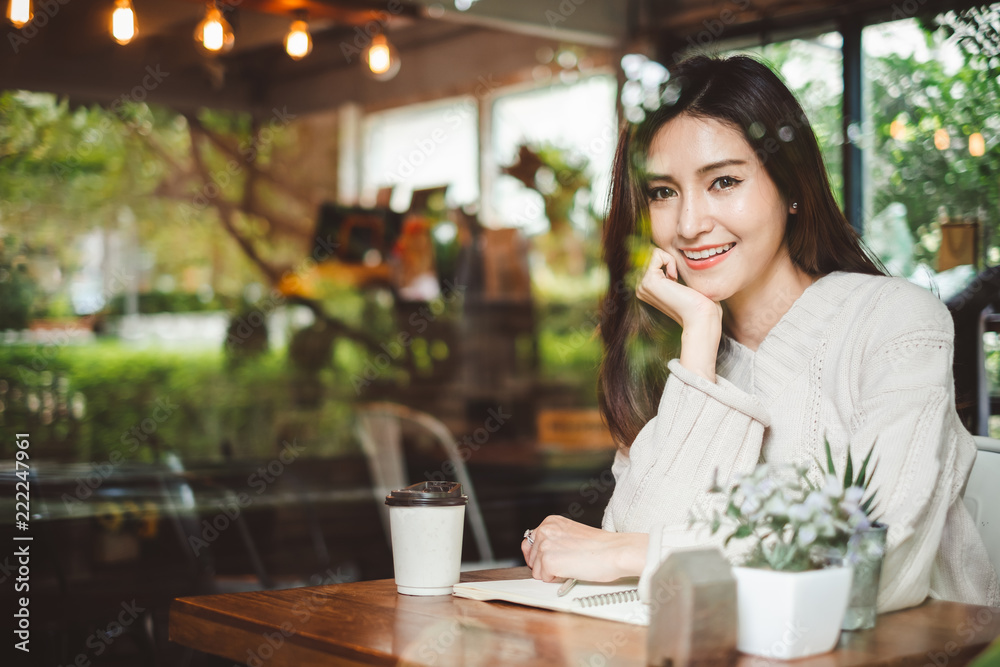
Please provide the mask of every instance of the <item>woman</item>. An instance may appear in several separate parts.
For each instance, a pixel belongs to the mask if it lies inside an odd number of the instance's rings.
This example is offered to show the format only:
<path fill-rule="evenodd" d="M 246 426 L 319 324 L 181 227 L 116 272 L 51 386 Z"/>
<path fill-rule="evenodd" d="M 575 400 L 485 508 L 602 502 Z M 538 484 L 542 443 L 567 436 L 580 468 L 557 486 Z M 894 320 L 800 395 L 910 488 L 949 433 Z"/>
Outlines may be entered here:
<path fill-rule="evenodd" d="M 878 490 L 881 520 L 890 526 L 878 604 L 881 612 L 916 605 L 928 596 L 1000 606 L 1000 586 L 960 494 L 975 456 L 975 444 L 955 413 L 952 373 L 953 324 L 945 306 L 928 292 L 901 279 L 886 277 L 865 251 L 833 198 L 815 136 L 794 96 L 766 66 L 741 55 L 723 60 L 697 56 L 682 63 L 669 81 L 680 94 L 638 126 L 624 129 L 617 150 L 604 246 L 612 286 L 635 284 L 640 305 L 625 288 L 608 290 L 601 332 L 606 352 L 601 374 L 602 411 L 620 447 L 613 466 L 616 484 L 601 531 L 557 516 L 547 517 L 521 544 L 534 577 L 549 581 L 561 577 L 602 581 L 641 573 L 640 590 L 673 548 L 720 542 L 688 526 L 689 512 L 708 488 L 716 470 L 721 481 L 751 471 L 760 460 L 779 462 L 821 460 L 825 435 L 837 460 L 844 461 L 848 446 L 857 461 L 878 441 L 872 486 Z M 666 364 L 670 377 L 637 370 L 632 363 L 641 333 L 656 330 L 656 313 L 663 313 L 681 326 L 680 355 Z M 636 282 L 629 276 L 635 238 L 654 245 L 651 261 Z"/>

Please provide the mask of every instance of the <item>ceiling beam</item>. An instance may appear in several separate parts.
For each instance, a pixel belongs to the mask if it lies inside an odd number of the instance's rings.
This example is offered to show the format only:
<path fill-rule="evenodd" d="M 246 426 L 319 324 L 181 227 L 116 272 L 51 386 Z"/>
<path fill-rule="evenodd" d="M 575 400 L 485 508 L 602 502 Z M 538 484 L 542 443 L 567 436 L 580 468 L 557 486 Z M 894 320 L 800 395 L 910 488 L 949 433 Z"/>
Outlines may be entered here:
<path fill-rule="evenodd" d="M 482 97 L 500 86 L 531 79 L 531 71 L 539 65 L 536 54 L 541 47 L 558 48 L 560 43 L 532 36 L 468 27 L 455 28 L 451 33 L 410 48 L 400 47 L 402 69 L 392 81 L 378 82 L 361 74 L 361 64 L 356 60 L 349 64 L 344 62 L 338 46 L 335 56 L 341 58 L 339 66 L 325 66 L 300 77 L 278 77 L 266 90 L 266 105 L 304 112 L 335 107 L 346 102 L 356 102 L 371 110 L 407 103 L 467 94 Z M 593 56 L 595 67 L 603 66 L 610 60 L 602 49 L 595 49 Z"/>
<path fill-rule="evenodd" d="M 654 44 L 656 57 L 663 62 L 673 64 L 687 49 L 714 50 L 729 48 L 737 41 L 742 45 L 752 42 L 760 44 L 818 34 L 835 29 L 845 21 L 868 25 L 909 18 L 931 16 L 951 10 L 959 10 L 981 4 L 981 0 L 718 0 L 711 2 L 688 0 L 666 3 L 655 0 L 644 0 L 640 36 Z"/>
<path fill-rule="evenodd" d="M 623 42 L 626 36 L 629 0 L 528 0 L 476 1 L 465 11 L 457 11 L 452 3 L 443 3 L 438 0 L 411 0 L 428 8 L 428 15 L 444 20 L 578 44 L 611 47 Z"/>

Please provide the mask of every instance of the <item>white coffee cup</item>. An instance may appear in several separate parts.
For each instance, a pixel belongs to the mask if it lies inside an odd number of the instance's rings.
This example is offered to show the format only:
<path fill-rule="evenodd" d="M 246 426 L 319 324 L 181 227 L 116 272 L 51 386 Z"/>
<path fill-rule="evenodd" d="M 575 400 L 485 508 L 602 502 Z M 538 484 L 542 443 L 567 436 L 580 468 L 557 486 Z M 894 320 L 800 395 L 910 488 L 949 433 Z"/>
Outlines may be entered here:
<path fill-rule="evenodd" d="M 453 585 L 459 582 L 463 538 L 465 509 L 468 499 L 462 492 L 461 484 L 450 482 L 421 482 L 402 489 L 390 492 L 385 501 L 389 508 L 391 538 L 395 579 L 398 593 L 423 596 L 451 594 Z"/>

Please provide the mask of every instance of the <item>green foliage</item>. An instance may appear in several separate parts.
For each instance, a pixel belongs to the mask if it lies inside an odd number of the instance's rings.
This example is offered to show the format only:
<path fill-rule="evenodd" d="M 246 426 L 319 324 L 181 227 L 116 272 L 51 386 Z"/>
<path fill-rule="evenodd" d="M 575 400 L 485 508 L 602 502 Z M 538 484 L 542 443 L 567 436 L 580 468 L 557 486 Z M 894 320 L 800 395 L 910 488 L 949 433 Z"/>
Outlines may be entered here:
<path fill-rule="evenodd" d="M 211 276 L 215 293 L 237 295 L 255 276 L 248 260 L 220 227 L 213 208 L 194 204 L 200 190 L 190 185 L 173 189 L 169 186 L 189 172 L 190 139 L 186 119 L 175 112 L 142 104 L 125 104 L 114 112 L 100 107 L 72 106 L 53 95 L 20 91 L 0 92 L 0 219 L 3 229 L 15 229 L 32 253 L 44 252 L 56 258 L 63 276 L 71 276 L 81 262 L 77 240 L 82 234 L 101 229 L 127 243 L 134 238 L 143 252 L 142 260 L 151 276 L 170 275 L 180 284 L 185 270 L 195 269 Z M 58 295 L 36 294 L 36 311 L 67 302 L 68 281 L 64 282 Z M 226 174 L 231 190 L 240 180 L 226 173 L 224 160 L 216 160 L 214 173 Z M 227 114 L 205 112 L 209 121 Z"/>
<path fill-rule="evenodd" d="M 875 186 L 873 211 L 877 212 L 896 201 L 907 207 L 907 220 L 917 242 L 916 260 L 933 264 L 940 241 L 935 232 L 938 208 L 944 206 L 951 217 L 980 216 L 990 246 L 995 246 L 1000 238 L 1000 221 L 995 203 L 1000 199 L 1000 145 L 987 139 L 987 152 L 981 157 L 969 155 L 968 136 L 977 131 L 989 137 L 1000 131 L 995 110 L 1000 107 L 1000 85 L 983 58 L 967 55 L 964 66 L 952 73 L 938 58 L 920 62 L 913 56 L 890 55 L 869 59 L 867 67 L 871 85 L 871 98 L 877 102 L 872 109 L 873 146 L 870 152 L 873 182 Z M 950 135 L 950 147 L 944 150 L 935 148 L 934 133 L 941 128 Z M 939 38 L 927 35 L 928 43 L 933 47 Z M 893 121 L 898 121 L 895 139 L 891 131 Z"/>
<path fill-rule="evenodd" d="M 74 231 L 90 228 L 96 221 L 95 215 L 107 212 L 114 203 L 126 203 L 146 172 L 140 156 L 128 150 L 127 138 L 119 121 L 101 108 L 72 107 L 51 95 L 14 91 L 0 92 L 0 210 L 7 223 L 28 220 L 45 229 L 32 229 L 34 240 L 65 240 L 67 229 Z"/>
<path fill-rule="evenodd" d="M 843 138 L 841 104 L 842 92 L 839 80 L 824 76 L 825 70 L 842 68 L 842 57 L 840 53 L 831 49 L 823 36 L 814 40 L 793 40 L 761 46 L 750 51 L 782 75 L 789 84 L 803 108 L 817 138 L 835 195 L 842 201 L 843 182 L 842 173 L 842 148 Z M 792 73 L 797 73 L 795 85 L 791 83 Z M 803 77 L 802 72 L 811 73 Z"/>
<path fill-rule="evenodd" d="M 35 282 L 28 273 L 27 266 L 23 256 L 19 256 L 20 242 L 9 234 L 0 241 L 0 330 L 11 329 L 16 330 L 26 328 L 34 300 L 36 289 Z"/>
<path fill-rule="evenodd" d="M 810 478 L 808 466 L 771 466 L 762 463 L 751 473 L 741 476 L 726 490 L 713 483 L 710 493 L 718 500 L 706 517 L 692 516 L 692 524 L 707 524 L 714 535 L 723 525 L 732 526 L 724 544 L 734 540 L 752 540 L 745 566 L 785 571 L 802 571 L 821 568 L 851 555 L 858 545 L 859 537 L 871 526 L 867 504 L 861 503 L 869 478 L 865 477 L 870 451 L 856 480 L 849 454 L 842 481 L 834 465 L 828 442 L 826 445 L 827 471 L 824 481 L 818 482 Z"/>
<path fill-rule="evenodd" d="M 347 398 L 328 391 L 326 401 L 319 409 L 304 409 L 293 401 L 295 373 L 278 355 L 265 355 L 235 367 L 227 367 L 220 351 L 197 353 L 167 353 L 157 350 L 134 350 L 114 343 L 88 346 L 0 346 L 0 405 L 0 426 L 30 429 L 38 456 L 49 460 L 106 461 L 115 450 L 127 460 L 150 460 L 171 451 L 187 462 L 219 460 L 226 441 L 237 459 L 271 458 L 285 440 L 297 440 L 311 456 L 330 456 L 352 448 Z M 325 368 L 318 376 L 327 387 L 335 386 L 334 370 Z M 8 442 L 0 450 L 0 457 L 13 456 Z"/>
<path fill-rule="evenodd" d="M 171 312 L 176 313 L 206 311 L 231 310 L 236 307 L 237 301 L 233 298 L 222 295 L 214 295 L 207 299 L 202 299 L 196 294 L 185 292 L 170 292 L 152 291 L 138 294 L 138 312 L 142 314 Z M 121 315 L 125 313 L 125 298 L 122 294 L 111 299 L 107 311 L 107 315 Z"/>
<path fill-rule="evenodd" d="M 866 493 L 873 477 L 876 465 L 872 469 L 871 474 L 867 473 L 869 463 L 874 452 L 876 440 L 865 457 L 856 478 L 853 474 L 853 463 L 850 448 L 847 449 L 842 485 L 845 489 L 853 486 L 859 488 Z M 827 467 L 827 473 L 837 478 L 838 474 L 833 460 L 830 442 L 824 436 L 824 445 Z M 874 509 L 873 503 L 877 492 L 873 492 L 860 506 L 866 515 L 872 516 Z"/>
<path fill-rule="evenodd" d="M 547 327 L 538 334 L 538 349 L 540 361 L 539 379 L 546 382 L 559 382 L 574 387 L 579 405 L 597 406 L 597 387 L 596 378 L 602 353 L 601 343 L 594 330 L 588 334 L 581 330 L 555 331 Z"/>
<path fill-rule="evenodd" d="M 549 233 L 532 238 L 533 247 L 544 254 L 548 266 L 558 272 L 574 276 L 581 276 L 599 263 L 598 215 L 594 209 L 588 158 L 576 154 L 570 149 L 545 143 L 538 146 L 520 145 L 516 164 L 503 168 L 503 173 L 513 176 L 540 195 L 544 203 L 545 215 L 549 222 Z"/>
<path fill-rule="evenodd" d="M 1000 84 L 996 75 L 1000 60 L 995 52 L 975 48 L 976 43 L 993 38 L 987 21 L 952 16 L 950 20 L 925 22 L 922 34 L 933 57 L 890 55 L 865 57 L 868 109 L 864 147 L 871 174 L 865 185 L 872 195 L 872 215 L 876 215 L 897 201 L 907 208 L 907 222 L 917 244 L 914 250 L 916 261 L 934 265 L 940 243 L 937 221 L 940 206 L 952 217 L 979 216 L 987 249 L 1000 246 L 1000 217 L 995 203 L 1000 199 L 1000 147 L 995 138 L 1000 130 L 996 109 L 1000 107 Z M 836 194 L 842 190 L 841 163 L 841 89 L 832 87 L 827 76 L 804 75 L 804 81 L 792 86 L 816 132 Z M 753 50 L 789 79 L 793 72 L 820 72 L 824 65 L 840 62 L 840 55 L 830 56 L 822 38 L 815 41 L 793 40 Z M 961 66 L 953 71 L 945 58 L 935 56 L 935 51 L 956 34 L 963 49 Z M 968 136 L 977 131 L 986 136 L 987 152 L 979 158 L 969 154 Z M 950 147 L 942 151 L 934 146 L 934 130 L 945 129 L 950 134 Z M 890 132 L 894 120 L 905 128 L 894 138 Z M 975 11 L 996 17 L 996 9 Z M 916 29 L 917 21 L 906 22 Z"/>
<path fill-rule="evenodd" d="M 931 20 L 921 19 L 921 26 L 931 31 L 941 27 L 948 40 L 955 40 L 966 55 L 989 58 L 988 64 L 994 71 L 1000 71 L 1000 32 L 996 29 L 1000 22 L 1000 4 L 995 4 L 968 8 L 957 12 L 951 11 L 936 15 Z"/>
<path fill-rule="evenodd" d="M 970 663 L 970 667 L 997 667 L 1000 663 L 1000 637 L 994 641 Z"/>

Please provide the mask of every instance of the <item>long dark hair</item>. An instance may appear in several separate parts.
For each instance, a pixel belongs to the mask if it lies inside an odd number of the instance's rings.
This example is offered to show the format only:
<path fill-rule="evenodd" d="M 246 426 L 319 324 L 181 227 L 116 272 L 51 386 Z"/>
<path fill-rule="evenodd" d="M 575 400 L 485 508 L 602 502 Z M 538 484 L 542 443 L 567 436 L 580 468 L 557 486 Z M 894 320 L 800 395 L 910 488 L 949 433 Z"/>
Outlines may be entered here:
<path fill-rule="evenodd" d="M 656 338 L 668 336 L 672 320 L 635 299 L 634 246 L 650 243 L 649 217 L 642 172 L 653 137 L 662 126 L 681 114 L 716 120 L 741 131 L 785 200 L 798 202 L 797 214 L 788 218 L 784 238 L 792 262 L 807 274 L 818 277 L 837 270 L 879 275 L 886 273 L 870 255 L 835 201 L 815 135 L 802 109 L 792 93 L 767 66 L 747 56 L 733 56 L 724 59 L 698 56 L 682 61 L 671 74 L 665 99 L 676 98 L 675 103 L 665 103 L 638 125 L 626 124 L 620 135 L 613 166 L 609 209 L 603 233 L 604 258 L 609 271 L 610 287 L 602 304 L 601 333 L 605 352 L 600 373 L 599 401 L 602 412 L 619 446 L 629 446 L 645 422 L 653 416 L 666 378 L 666 364 L 662 356 L 652 360 L 649 350 L 657 348 Z"/>

